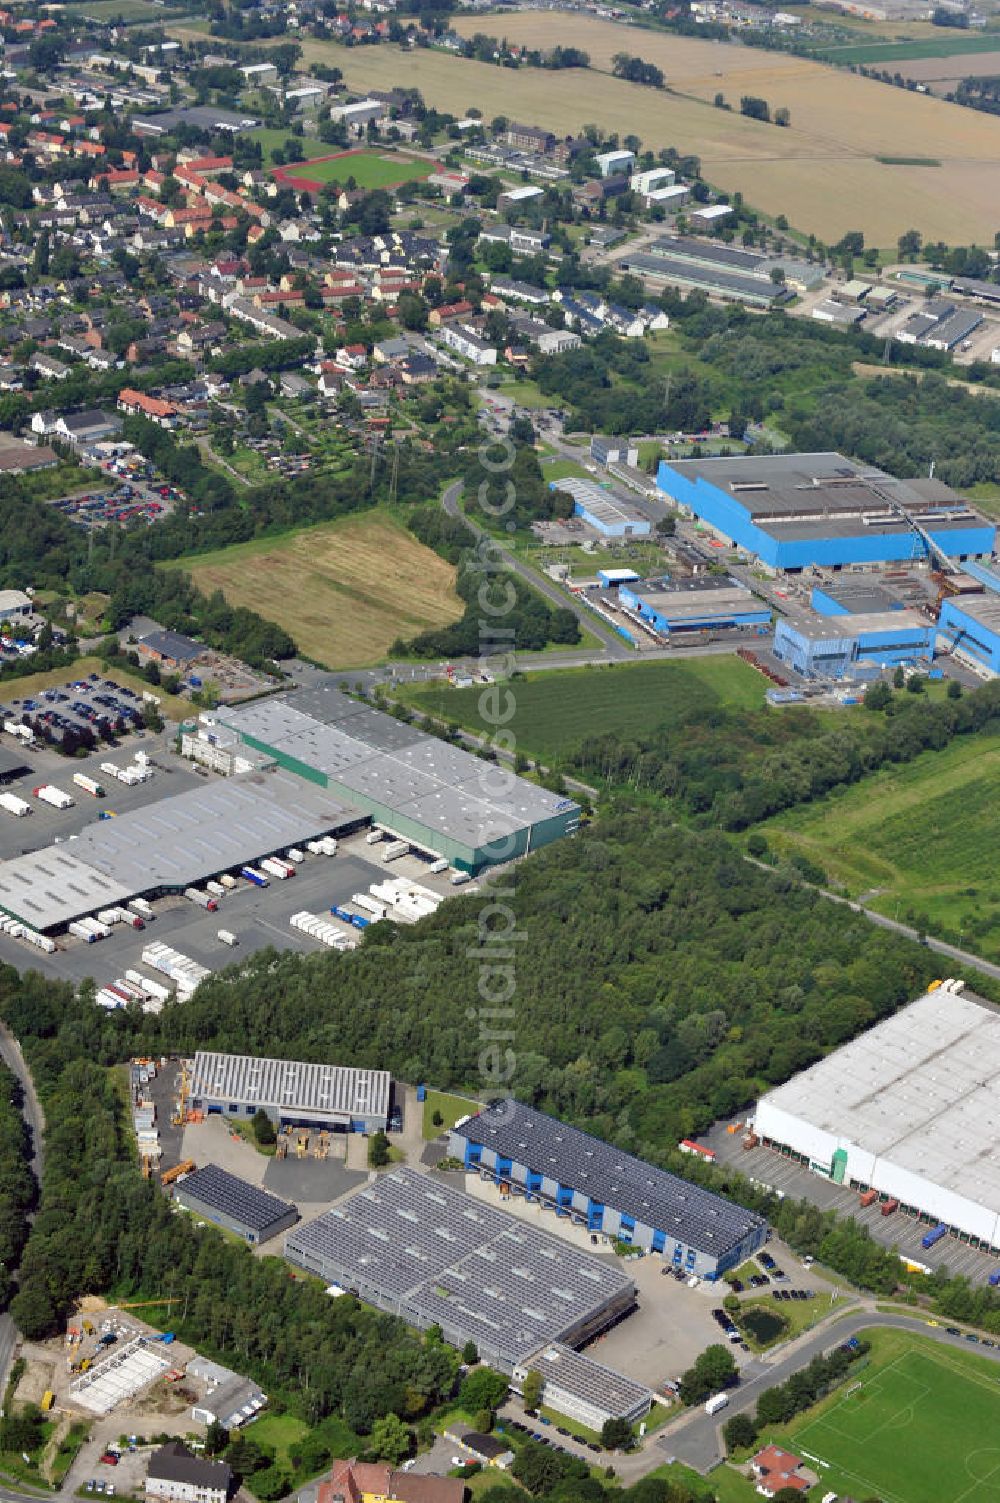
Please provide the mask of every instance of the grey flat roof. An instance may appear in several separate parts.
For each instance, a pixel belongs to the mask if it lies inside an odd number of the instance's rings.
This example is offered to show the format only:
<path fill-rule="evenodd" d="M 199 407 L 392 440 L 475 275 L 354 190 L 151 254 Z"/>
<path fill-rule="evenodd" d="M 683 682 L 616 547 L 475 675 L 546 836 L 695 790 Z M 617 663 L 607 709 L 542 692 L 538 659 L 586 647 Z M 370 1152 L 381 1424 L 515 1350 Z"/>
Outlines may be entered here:
<path fill-rule="evenodd" d="M 546 1382 L 588 1403 L 598 1405 L 611 1415 L 627 1416 L 644 1402 L 652 1399 L 651 1390 L 645 1385 L 631 1379 L 596 1361 L 591 1357 L 561 1343 L 553 1342 L 542 1348 L 525 1364 L 527 1369 L 538 1371 Z"/>
<path fill-rule="evenodd" d="M 298 692 L 237 709 L 213 712 L 217 722 L 324 773 L 344 789 L 381 804 L 400 815 L 421 820 L 429 829 L 477 849 L 507 834 L 574 809 L 574 803 L 435 738 L 336 691 L 320 688 Z"/>
<path fill-rule="evenodd" d="M 339 1066 L 326 1063 L 294 1061 L 205 1051 L 196 1052 L 190 1083 L 191 1096 L 200 1100 L 224 1100 L 282 1111 L 322 1114 L 332 1116 L 388 1116 L 391 1078 L 388 1071 Z"/>
<path fill-rule="evenodd" d="M 117 903 L 135 892 L 128 883 L 94 868 L 78 858 L 65 842 L 0 863 L 0 907 L 33 928 L 42 930 Z"/>
<path fill-rule="evenodd" d="M 764 279 L 688 262 L 665 256 L 654 256 L 647 253 L 629 254 L 619 263 L 623 268 L 645 276 L 680 285 L 689 285 L 751 301 L 770 303 L 785 295 L 786 289 Z"/>
<path fill-rule="evenodd" d="M 811 640 L 841 639 L 874 633 L 909 632 L 916 630 L 932 632 L 934 628 L 932 623 L 912 609 L 902 609 L 829 615 L 803 614 L 789 615 L 786 623 L 795 631 Z"/>
<path fill-rule="evenodd" d="M 439 1322 L 446 1331 L 458 1329 L 512 1367 L 547 1342 L 560 1339 L 616 1301 L 634 1295 L 634 1284 L 618 1267 L 466 1194 L 442 1179 L 402 1168 L 380 1177 L 315 1220 L 293 1229 L 286 1238 L 285 1255 L 294 1263 L 326 1279 L 358 1290 L 362 1298 L 425 1327 Z"/>
<path fill-rule="evenodd" d="M 134 895 L 159 888 L 182 889 L 214 874 L 332 831 L 360 817 L 359 812 L 299 778 L 280 773 L 256 774 L 247 777 L 219 780 L 90 826 L 71 841 L 0 863 L 0 907 L 38 928 L 54 927 Z"/>
<path fill-rule="evenodd" d="M 506 1100 L 484 1109 L 454 1130 L 457 1136 L 491 1149 L 501 1156 L 634 1218 L 636 1222 L 671 1235 L 706 1254 L 719 1257 L 766 1223 L 758 1215 L 520 1102 Z"/>
<path fill-rule="evenodd" d="M 184 1205 L 192 1199 L 210 1209 L 225 1215 L 260 1234 L 294 1211 L 294 1206 L 248 1182 L 241 1179 L 215 1164 L 208 1164 L 188 1175 L 175 1187 L 175 1198 Z"/>
<path fill-rule="evenodd" d="M 938 479 L 901 479 L 832 451 L 754 456 L 744 455 L 715 458 L 667 461 L 668 470 L 686 479 L 705 482 L 733 496 L 764 531 L 779 527 L 781 537 L 813 536 L 818 526 L 828 535 L 830 529 L 846 526 L 851 535 L 857 532 L 861 516 L 877 519 L 865 526 L 865 531 L 899 530 L 907 525 L 890 507 L 886 495 L 934 532 L 992 524 L 967 501 Z"/>
<path fill-rule="evenodd" d="M 1000 1017 L 995 1007 L 967 994 L 955 995 L 940 988 L 916 1000 L 762 1098 L 756 1113 L 758 1130 L 768 1133 L 772 1110 L 859 1145 L 865 1151 L 996 1212 L 1000 1211 Z"/>
<path fill-rule="evenodd" d="M 1000 634 L 1000 596 L 989 592 L 982 595 L 972 596 L 967 595 L 947 597 L 951 606 L 991 632 Z"/>

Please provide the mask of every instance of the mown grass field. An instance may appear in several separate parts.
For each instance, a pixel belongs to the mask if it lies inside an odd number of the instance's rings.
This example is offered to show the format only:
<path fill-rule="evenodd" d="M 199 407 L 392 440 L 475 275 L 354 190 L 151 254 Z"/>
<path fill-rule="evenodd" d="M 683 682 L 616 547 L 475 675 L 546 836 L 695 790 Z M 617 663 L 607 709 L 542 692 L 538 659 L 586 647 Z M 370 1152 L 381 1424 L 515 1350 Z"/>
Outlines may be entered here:
<path fill-rule="evenodd" d="M 1000 736 L 980 734 L 957 739 L 942 751 L 926 752 L 909 764 L 883 770 L 847 790 L 805 808 L 778 816 L 760 827 L 777 852 L 798 851 L 810 857 L 853 897 L 877 890 L 869 905 L 890 917 L 916 920 L 933 933 L 950 932 L 984 955 L 1000 956 L 1000 896 L 994 880 L 1000 859 L 1000 825 L 995 812 L 1000 763 Z"/>
<path fill-rule="evenodd" d="M 735 657 L 713 656 L 686 663 L 662 662 L 538 673 L 504 686 L 514 700 L 515 711 L 506 728 L 514 733 L 519 750 L 544 760 L 562 757 L 591 735 L 614 731 L 626 739 L 719 706 L 753 709 L 763 705 L 766 683 L 760 674 Z M 487 729 L 478 709 L 482 688 L 451 689 L 442 684 L 408 688 L 404 698 L 416 708 L 460 724 L 480 734 Z"/>
<path fill-rule="evenodd" d="M 461 617 L 464 608 L 454 589 L 455 569 L 411 536 L 402 523 L 384 513 L 371 513 L 303 529 L 277 539 L 265 539 L 177 561 L 206 594 L 219 588 L 231 604 L 248 606 L 287 629 L 305 655 L 332 668 L 365 666 L 379 661 L 397 636 L 411 637 L 427 628 L 447 624 Z"/>
<path fill-rule="evenodd" d="M 828 1400 L 788 1427 L 787 1441 L 798 1455 L 805 1451 L 829 1464 L 821 1470 L 823 1488 L 862 1498 L 877 1496 L 890 1503 L 990 1503 L 1000 1494 L 1000 1388 L 994 1363 L 907 1333 L 884 1330 L 873 1334 L 873 1361 L 857 1378 L 858 1389 L 851 1380 Z"/>
<path fill-rule="evenodd" d="M 299 161 L 274 170 L 273 175 L 280 181 L 306 182 L 320 186 L 332 182 L 344 183 L 352 176 L 360 188 L 373 189 L 395 186 L 403 182 L 426 178 L 433 171 L 433 163 L 393 153 L 370 150 L 356 150 Z"/>
<path fill-rule="evenodd" d="M 829 47 L 815 54 L 819 58 L 846 65 L 859 64 L 893 64 L 899 61 L 958 57 L 997 50 L 1000 38 L 996 32 L 959 32 L 935 36 L 905 39 L 897 42 L 885 41 Z"/>

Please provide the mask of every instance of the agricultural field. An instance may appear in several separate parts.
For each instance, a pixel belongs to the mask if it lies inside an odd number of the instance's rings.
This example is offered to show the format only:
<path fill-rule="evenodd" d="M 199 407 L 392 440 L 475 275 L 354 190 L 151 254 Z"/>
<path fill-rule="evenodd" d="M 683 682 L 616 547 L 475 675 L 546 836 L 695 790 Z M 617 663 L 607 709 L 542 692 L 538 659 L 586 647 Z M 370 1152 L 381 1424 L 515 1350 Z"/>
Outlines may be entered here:
<path fill-rule="evenodd" d="M 995 32 L 956 32 L 941 34 L 936 35 L 910 38 L 898 41 L 874 41 L 827 48 L 816 56 L 841 65 L 882 65 L 893 69 L 899 61 L 941 59 L 970 56 L 996 51 L 1000 43 L 1000 36 Z"/>
<path fill-rule="evenodd" d="M 822 1404 L 792 1423 L 775 1441 L 828 1463 L 821 1471 L 824 1488 L 861 1498 L 877 1496 L 889 1503 L 935 1503 L 947 1497 L 954 1503 L 984 1503 L 996 1497 L 1000 1481 L 1000 1391 L 995 1364 L 965 1351 L 953 1350 L 908 1333 L 886 1330 L 872 1332 L 872 1363 Z"/>
<path fill-rule="evenodd" d="M 775 851 L 804 853 L 854 898 L 866 893 L 868 905 L 889 917 L 903 919 L 936 934 L 947 934 L 992 958 L 1000 957 L 1000 896 L 995 889 L 995 874 L 1000 857 L 1000 826 L 995 817 L 996 790 L 1000 769 L 1000 736 L 985 733 L 958 738 L 943 750 L 926 752 L 907 765 L 882 770 L 841 793 L 772 819 L 760 827 Z"/>
<path fill-rule="evenodd" d="M 265 539 L 178 561 L 200 589 L 209 594 L 219 588 L 231 604 L 248 606 L 288 630 L 304 654 L 330 668 L 363 666 L 380 661 L 396 636 L 410 637 L 430 627 L 446 625 L 460 618 L 464 608 L 454 589 L 455 569 L 419 542 L 394 518 L 380 511 L 303 529 L 279 538 Z"/>
<path fill-rule="evenodd" d="M 426 178 L 434 169 L 434 164 L 428 160 L 401 155 L 390 151 L 354 150 L 293 163 L 273 170 L 273 177 L 280 184 L 308 190 L 331 182 L 344 183 L 352 176 L 361 189 L 393 188 L 403 182 Z"/>
<path fill-rule="evenodd" d="M 428 103 L 458 113 L 475 104 L 487 119 L 502 113 L 570 134 L 590 119 L 622 135 L 636 132 L 652 150 L 671 145 L 700 157 L 706 178 L 721 190 L 742 191 L 750 202 L 772 217 L 784 213 L 797 228 L 834 241 L 850 228 L 863 229 L 869 244 L 889 247 L 910 226 L 947 243 L 992 243 L 1000 178 L 1000 120 L 924 95 L 894 89 L 809 59 L 645 30 L 633 40 L 645 59 L 663 67 L 670 88 L 659 92 L 591 70 L 583 87 L 578 71 L 507 70 L 430 49 L 405 52 L 390 46 L 346 50 L 332 42 L 303 39 L 304 60 L 341 66 L 355 91 L 398 86 L 419 88 Z M 574 43 L 589 51 L 596 69 L 607 68 L 613 53 L 627 47 L 631 38 L 613 23 L 574 16 Z M 505 15 L 503 31 L 509 40 L 544 47 L 566 40 L 562 15 L 528 11 Z M 750 92 L 791 110 L 791 127 L 782 129 L 740 116 L 737 101 Z M 913 156 L 940 159 L 948 173 L 949 194 L 940 193 L 940 169 L 884 165 L 878 156 Z M 458 18 L 457 30 L 483 30 L 481 18 Z M 715 109 L 711 102 L 718 91 L 738 107 L 732 111 Z"/>
<path fill-rule="evenodd" d="M 515 735 L 518 749 L 543 760 L 556 759 L 574 749 L 589 735 L 616 730 L 625 738 L 688 719 L 692 713 L 722 706 L 750 709 L 762 706 L 766 680 L 737 658 L 719 655 L 685 663 L 662 662 L 535 673 L 507 686 L 517 708 L 507 727 Z M 439 684 L 407 688 L 404 699 L 414 708 L 458 723 L 477 733 L 486 729 L 478 711 L 481 687 L 455 689 Z"/>

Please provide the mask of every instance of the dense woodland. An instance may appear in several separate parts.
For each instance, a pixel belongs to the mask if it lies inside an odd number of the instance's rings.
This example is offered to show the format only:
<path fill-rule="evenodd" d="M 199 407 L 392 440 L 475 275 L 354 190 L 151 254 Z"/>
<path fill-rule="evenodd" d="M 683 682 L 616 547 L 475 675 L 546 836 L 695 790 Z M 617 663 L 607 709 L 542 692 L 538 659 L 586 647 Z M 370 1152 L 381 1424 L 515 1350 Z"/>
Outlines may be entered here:
<path fill-rule="evenodd" d="M 27 1129 L 21 1114 L 22 1093 L 19 1081 L 6 1067 L 0 1065 L 0 1308 L 6 1308 L 13 1288 L 13 1275 L 18 1266 L 27 1233 L 27 1217 L 35 1203 L 37 1188 L 30 1166 L 30 1146 Z"/>

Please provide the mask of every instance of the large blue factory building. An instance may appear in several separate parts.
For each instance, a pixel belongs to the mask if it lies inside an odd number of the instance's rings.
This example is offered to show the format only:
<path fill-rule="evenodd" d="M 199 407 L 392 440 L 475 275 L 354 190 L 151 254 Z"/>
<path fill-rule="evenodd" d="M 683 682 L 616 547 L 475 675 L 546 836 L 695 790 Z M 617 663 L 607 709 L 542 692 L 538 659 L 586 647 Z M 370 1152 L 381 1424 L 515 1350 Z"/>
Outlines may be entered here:
<path fill-rule="evenodd" d="M 946 598 L 942 603 L 938 625 L 937 642 L 938 652 L 950 650 L 958 657 L 963 657 L 981 671 L 991 676 L 1000 675 L 1000 596 L 994 593 Z"/>
<path fill-rule="evenodd" d="M 828 568 L 871 567 L 889 563 L 919 563 L 930 555 L 929 539 L 950 558 L 964 560 L 989 557 L 995 545 L 996 527 L 944 484 L 932 478 L 900 480 L 834 453 L 767 455 L 660 462 L 656 486 L 665 496 L 776 572 L 797 572 L 815 565 Z"/>
<path fill-rule="evenodd" d="M 742 1262 L 765 1243 L 769 1229 L 762 1217 L 521 1103 L 509 1099 L 495 1104 L 454 1127 L 450 1134 L 450 1153 L 462 1161 L 466 1169 L 492 1180 L 504 1190 L 547 1206 L 587 1228 L 663 1256 L 667 1263 L 712 1281 Z"/>
<path fill-rule="evenodd" d="M 667 578 L 621 583 L 618 592 L 619 603 L 639 616 L 660 635 L 668 636 L 689 631 L 732 629 L 750 629 L 765 632 L 770 624 L 771 610 L 747 588 L 727 577 L 707 576 L 674 580 Z"/>

